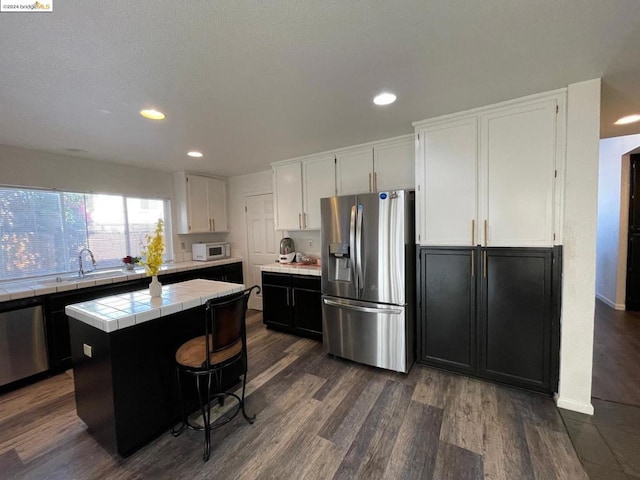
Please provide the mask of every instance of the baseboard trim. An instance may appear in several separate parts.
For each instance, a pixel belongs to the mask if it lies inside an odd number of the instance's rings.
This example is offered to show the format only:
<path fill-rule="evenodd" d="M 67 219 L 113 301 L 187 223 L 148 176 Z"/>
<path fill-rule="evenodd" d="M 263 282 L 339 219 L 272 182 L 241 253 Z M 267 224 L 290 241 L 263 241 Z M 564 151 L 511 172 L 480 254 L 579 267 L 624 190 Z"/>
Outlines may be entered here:
<path fill-rule="evenodd" d="M 600 294 L 596 293 L 596 298 L 600 300 L 604 303 L 608 305 L 610 307 L 615 309 L 616 310 L 626 310 L 626 308 L 625 304 L 617 304 Z"/>
<path fill-rule="evenodd" d="M 594 415 L 594 409 L 591 403 L 584 404 L 586 403 L 579 402 L 572 400 L 560 397 L 556 394 L 554 397 L 557 407 L 589 415 Z"/>

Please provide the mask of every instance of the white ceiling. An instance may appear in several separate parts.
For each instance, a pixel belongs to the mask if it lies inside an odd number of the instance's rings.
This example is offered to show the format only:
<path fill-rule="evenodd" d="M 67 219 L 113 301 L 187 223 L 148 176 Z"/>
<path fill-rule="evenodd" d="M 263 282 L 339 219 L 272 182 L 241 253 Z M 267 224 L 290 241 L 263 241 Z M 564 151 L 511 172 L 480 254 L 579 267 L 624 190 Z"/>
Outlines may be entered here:
<path fill-rule="evenodd" d="M 172 171 L 186 169 L 231 176 L 266 169 L 274 161 L 412 132 L 411 122 L 552 89 L 603 76 L 602 137 L 640 132 L 640 124 L 615 128 L 610 123 L 623 114 L 640 111 L 640 0 L 396 0 L 168 1 L 164 0 L 106 1 L 54 0 L 54 13 L 0 13 L 0 144 L 64 153 L 69 149 L 87 150 L 74 155 Z M 372 96 L 387 88 L 399 96 L 394 106 L 374 107 Z M 155 106 L 167 114 L 167 120 L 158 123 L 143 119 L 137 112 L 147 106 Z M 198 160 L 185 157 L 186 150 L 201 149 L 206 157 Z"/>

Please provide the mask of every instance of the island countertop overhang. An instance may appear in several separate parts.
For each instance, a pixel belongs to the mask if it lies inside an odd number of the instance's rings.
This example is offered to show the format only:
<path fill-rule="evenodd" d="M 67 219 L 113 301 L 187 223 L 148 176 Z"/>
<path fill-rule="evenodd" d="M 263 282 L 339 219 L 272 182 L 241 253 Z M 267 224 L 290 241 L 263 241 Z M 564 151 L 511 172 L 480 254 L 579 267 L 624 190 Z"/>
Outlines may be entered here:
<path fill-rule="evenodd" d="M 244 285 L 233 283 L 200 279 L 196 279 L 169 285 L 162 287 L 162 297 L 151 297 L 148 288 L 132 292 L 113 295 L 89 301 L 66 306 L 65 313 L 69 316 L 105 332 L 109 333 L 202 305 L 209 299 L 227 296 L 244 290 Z"/>

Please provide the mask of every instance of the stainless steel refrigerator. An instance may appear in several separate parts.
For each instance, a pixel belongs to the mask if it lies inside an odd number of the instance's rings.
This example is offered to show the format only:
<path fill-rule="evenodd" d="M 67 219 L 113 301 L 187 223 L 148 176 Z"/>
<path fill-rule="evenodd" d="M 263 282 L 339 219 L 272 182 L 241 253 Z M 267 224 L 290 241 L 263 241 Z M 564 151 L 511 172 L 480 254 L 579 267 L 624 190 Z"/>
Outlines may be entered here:
<path fill-rule="evenodd" d="M 414 362 L 415 294 L 414 192 L 401 190 L 321 199 L 323 343 L 329 353 L 361 363 L 406 373 Z"/>

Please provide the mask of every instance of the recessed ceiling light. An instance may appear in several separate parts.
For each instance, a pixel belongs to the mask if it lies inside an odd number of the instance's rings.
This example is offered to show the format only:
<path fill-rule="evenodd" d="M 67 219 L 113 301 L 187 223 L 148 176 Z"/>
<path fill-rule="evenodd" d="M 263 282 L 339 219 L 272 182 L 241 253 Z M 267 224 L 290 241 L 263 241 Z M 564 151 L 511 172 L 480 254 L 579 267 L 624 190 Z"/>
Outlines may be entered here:
<path fill-rule="evenodd" d="M 165 114 L 157 110 L 153 109 L 144 109 L 140 111 L 140 115 L 141 115 L 146 118 L 154 120 L 161 120 L 165 118 Z"/>
<path fill-rule="evenodd" d="M 397 96 L 392 93 L 387 92 L 383 92 L 375 97 L 373 101 L 377 105 L 388 105 L 396 101 L 396 97 Z"/>
<path fill-rule="evenodd" d="M 199 158 L 203 157 L 203 153 L 202 153 L 198 151 L 191 151 L 186 154 L 189 156 L 195 158 Z"/>
<path fill-rule="evenodd" d="M 615 122 L 616 125 L 620 125 L 632 123 L 639 121 L 640 121 L 640 114 L 635 114 L 627 116 L 626 116 L 619 119 Z"/>

